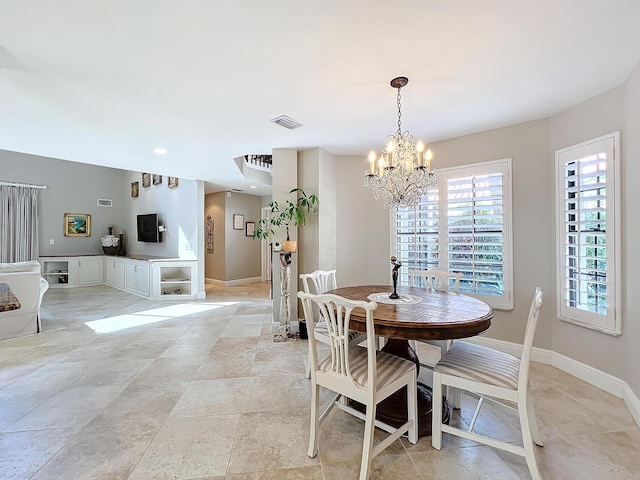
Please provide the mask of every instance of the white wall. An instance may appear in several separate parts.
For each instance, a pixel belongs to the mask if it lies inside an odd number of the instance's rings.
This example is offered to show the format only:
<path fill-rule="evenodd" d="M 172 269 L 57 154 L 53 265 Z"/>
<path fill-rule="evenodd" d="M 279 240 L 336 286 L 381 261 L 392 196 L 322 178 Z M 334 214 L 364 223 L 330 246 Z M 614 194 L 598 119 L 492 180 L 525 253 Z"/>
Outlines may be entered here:
<path fill-rule="evenodd" d="M 125 233 L 127 254 L 137 254 L 164 257 L 176 257 L 186 259 L 195 259 L 198 246 L 202 240 L 199 235 L 203 220 L 198 215 L 198 191 L 196 182 L 179 178 L 179 187 L 167 188 L 167 177 L 163 177 L 161 184 L 142 187 L 141 172 L 126 171 L 124 180 L 129 192 L 131 182 L 139 181 L 139 196 L 134 198 L 127 194 L 124 200 L 126 205 L 124 218 L 119 226 Z M 162 235 L 162 241 L 158 243 L 138 242 L 137 237 L 137 214 L 158 213 L 159 224 L 166 226 L 166 230 Z"/>
<path fill-rule="evenodd" d="M 338 166 L 336 176 L 336 258 L 337 276 L 341 286 L 374 284 L 391 285 L 390 251 L 390 211 L 382 206 L 382 202 L 374 199 L 371 190 L 363 188 L 363 174 L 368 168 L 366 157 L 354 156 L 338 157 Z"/>

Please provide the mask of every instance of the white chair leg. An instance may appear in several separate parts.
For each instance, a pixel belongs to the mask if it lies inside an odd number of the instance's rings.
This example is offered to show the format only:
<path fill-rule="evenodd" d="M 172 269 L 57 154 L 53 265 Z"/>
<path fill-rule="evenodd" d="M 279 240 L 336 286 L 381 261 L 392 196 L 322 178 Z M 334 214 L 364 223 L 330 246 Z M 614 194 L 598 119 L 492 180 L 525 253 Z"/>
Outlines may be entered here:
<path fill-rule="evenodd" d="M 376 405 L 367 406 L 365 421 L 362 457 L 359 480 L 367 480 L 371 464 L 372 459 L 374 435 L 376 409 Z"/>
<path fill-rule="evenodd" d="M 311 412 L 310 433 L 308 453 L 309 457 L 315 457 L 318 452 L 318 445 L 319 419 L 319 399 L 320 391 L 319 387 L 316 383 L 311 390 Z"/>
<path fill-rule="evenodd" d="M 442 383 L 441 374 L 434 371 L 433 376 L 432 412 L 432 444 L 433 448 L 440 450 L 442 446 Z"/>
<path fill-rule="evenodd" d="M 413 422 L 413 423 L 408 432 L 409 443 L 416 444 L 418 440 L 418 429 L 417 406 L 417 379 L 415 371 L 414 372 L 412 382 L 407 387 L 407 402 L 408 420 Z"/>
<path fill-rule="evenodd" d="M 533 480 L 542 480 L 536 461 L 532 437 L 528 415 L 528 409 L 523 407 L 521 404 L 518 409 L 523 439 L 523 443 L 526 462 Z"/>
<path fill-rule="evenodd" d="M 533 442 L 537 445 L 542 447 L 543 445 L 539 431 L 535 412 L 534 401 L 530 387 L 529 385 L 527 395 L 528 395 L 527 408 L 527 414 Z"/>

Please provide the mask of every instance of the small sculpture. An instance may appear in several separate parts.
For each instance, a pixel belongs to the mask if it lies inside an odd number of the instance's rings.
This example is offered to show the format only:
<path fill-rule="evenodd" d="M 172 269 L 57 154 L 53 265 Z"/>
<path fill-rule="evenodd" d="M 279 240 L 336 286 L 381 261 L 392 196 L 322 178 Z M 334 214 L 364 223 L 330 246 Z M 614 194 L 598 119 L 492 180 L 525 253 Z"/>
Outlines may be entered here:
<path fill-rule="evenodd" d="M 394 265 L 392 273 L 393 289 L 393 293 L 388 297 L 391 299 L 398 299 L 401 297 L 397 293 L 397 289 L 398 271 L 402 264 L 395 256 L 391 256 L 390 261 Z"/>

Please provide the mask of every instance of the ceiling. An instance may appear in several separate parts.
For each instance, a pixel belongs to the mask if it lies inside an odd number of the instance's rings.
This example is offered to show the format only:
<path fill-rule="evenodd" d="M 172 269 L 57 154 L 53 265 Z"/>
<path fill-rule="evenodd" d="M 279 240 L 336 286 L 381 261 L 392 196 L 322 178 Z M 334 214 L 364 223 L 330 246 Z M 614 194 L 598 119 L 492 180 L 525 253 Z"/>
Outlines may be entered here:
<path fill-rule="evenodd" d="M 251 194 L 270 194 L 269 188 L 249 189 L 233 159 L 246 154 L 270 154 L 273 148 L 322 148 L 339 155 L 361 155 L 365 171 L 367 152 L 381 149 L 387 136 L 397 130 L 396 91 L 389 86 L 391 78 L 402 75 L 410 78 L 402 93 L 402 127 L 426 143 L 470 133 L 546 117 L 625 82 L 640 57 L 640 1 L 636 0 L 426 0 L 385 2 L 377 0 L 189 0 L 114 0 L 89 2 L 82 0 L 0 0 L 0 148 L 74 161 L 206 181 L 206 193 L 236 188 Z M 291 131 L 269 121 L 286 114 L 304 125 Z M 169 152 L 161 157 L 153 152 L 157 146 Z"/>

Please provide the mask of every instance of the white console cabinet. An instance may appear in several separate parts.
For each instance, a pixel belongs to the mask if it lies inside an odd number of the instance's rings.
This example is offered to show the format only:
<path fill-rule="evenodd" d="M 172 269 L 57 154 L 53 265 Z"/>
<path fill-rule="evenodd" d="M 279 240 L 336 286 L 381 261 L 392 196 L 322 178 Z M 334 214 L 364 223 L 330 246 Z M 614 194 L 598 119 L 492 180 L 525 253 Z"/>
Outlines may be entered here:
<path fill-rule="evenodd" d="M 134 258 L 97 255 L 85 255 L 87 256 L 51 257 L 40 257 L 43 277 L 48 280 L 51 287 L 76 287 L 103 284 L 148 298 L 159 299 L 197 298 L 197 281 L 198 261 L 188 260 L 146 257 L 142 256 Z"/>
<path fill-rule="evenodd" d="M 40 257 L 42 275 L 49 283 L 50 287 L 56 288 L 61 287 L 72 287 L 96 285 L 104 283 L 103 267 L 104 263 L 104 256 L 100 255 L 85 255 L 87 256 L 51 257 Z"/>

